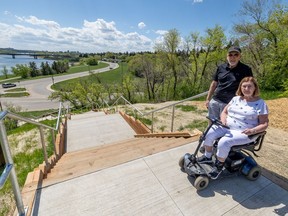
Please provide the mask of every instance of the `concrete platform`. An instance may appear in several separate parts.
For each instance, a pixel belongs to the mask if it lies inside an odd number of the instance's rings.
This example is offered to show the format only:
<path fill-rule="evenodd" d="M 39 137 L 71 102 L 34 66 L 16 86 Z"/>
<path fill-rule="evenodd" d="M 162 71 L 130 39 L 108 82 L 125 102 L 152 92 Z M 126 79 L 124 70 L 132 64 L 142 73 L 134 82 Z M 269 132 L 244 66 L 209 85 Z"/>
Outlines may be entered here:
<path fill-rule="evenodd" d="M 106 115 L 102 112 L 87 112 L 87 113 L 76 115 L 72 115 L 67 125 L 67 152 L 74 151 L 105 144 L 123 140 L 133 138 L 135 134 L 134 130 L 130 127 L 120 114 L 112 114 Z"/>
<path fill-rule="evenodd" d="M 192 152 L 196 146 L 196 142 L 186 145 L 169 150 L 96 172 L 43 188 L 37 191 L 37 195 L 33 215 L 53 216 L 57 215 L 61 216 L 80 215 L 108 215 L 145 215 L 150 216 L 159 215 L 168 216 L 183 215 L 187 216 L 194 215 L 209 216 L 214 215 L 223 215 L 227 216 L 231 215 L 288 215 L 288 192 L 262 176 L 256 181 L 252 182 L 241 176 L 233 176 L 209 182 L 209 186 L 204 190 L 199 192 L 193 187 L 193 179 L 189 178 L 186 173 L 181 172 L 178 165 L 179 158 L 186 152 Z"/>

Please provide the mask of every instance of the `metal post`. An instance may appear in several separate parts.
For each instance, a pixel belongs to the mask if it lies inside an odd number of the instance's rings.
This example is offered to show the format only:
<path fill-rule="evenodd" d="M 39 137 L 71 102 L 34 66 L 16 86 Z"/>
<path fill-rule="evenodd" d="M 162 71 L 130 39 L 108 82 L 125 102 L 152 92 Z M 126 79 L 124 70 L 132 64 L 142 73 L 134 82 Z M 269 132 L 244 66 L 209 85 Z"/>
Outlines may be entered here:
<path fill-rule="evenodd" d="M 172 110 L 172 114 L 171 127 L 171 132 L 173 132 L 174 121 L 175 113 L 175 105 L 173 105 Z"/>
<path fill-rule="evenodd" d="M 52 86 L 54 86 L 54 81 L 53 72 L 51 76 L 52 80 Z"/>
<path fill-rule="evenodd" d="M 14 166 L 13 166 L 11 171 L 10 174 L 10 179 L 15 198 L 17 209 L 20 216 L 25 216 L 25 211 L 19 185 L 16 174 Z M 8 143 L 7 135 L 5 126 L 2 120 L 0 120 L 0 133 L 1 145 L 6 163 L 9 164 L 13 164 L 13 161 Z"/>
<path fill-rule="evenodd" d="M 51 129 L 52 138 L 52 142 L 54 147 L 54 151 L 55 155 L 57 155 L 55 141 L 55 136 L 54 131 L 55 130 Z"/>
<path fill-rule="evenodd" d="M 152 134 L 154 131 L 154 112 L 152 112 L 152 117 L 151 130 Z"/>
<path fill-rule="evenodd" d="M 44 135 L 43 127 L 41 126 L 39 126 L 41 141 L 43 151 L 44 157 L 45 162 L 47 167 L 49 167 L 49 165 L 47 153 L 45 142 Z"/>

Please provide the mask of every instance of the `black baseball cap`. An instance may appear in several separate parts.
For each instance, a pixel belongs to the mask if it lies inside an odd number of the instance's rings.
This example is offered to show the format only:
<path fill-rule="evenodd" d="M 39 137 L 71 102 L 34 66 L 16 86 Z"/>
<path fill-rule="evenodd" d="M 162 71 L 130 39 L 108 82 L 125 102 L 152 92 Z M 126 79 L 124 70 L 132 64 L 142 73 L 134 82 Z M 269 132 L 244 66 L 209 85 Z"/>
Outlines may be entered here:
<path fill-rule="evenodd" d="M 228 53 L 232 52 L 236 52 L 241 53 L 241 49 L 240 48 L 236 46 L 233 46 L 228 49 Z"/>

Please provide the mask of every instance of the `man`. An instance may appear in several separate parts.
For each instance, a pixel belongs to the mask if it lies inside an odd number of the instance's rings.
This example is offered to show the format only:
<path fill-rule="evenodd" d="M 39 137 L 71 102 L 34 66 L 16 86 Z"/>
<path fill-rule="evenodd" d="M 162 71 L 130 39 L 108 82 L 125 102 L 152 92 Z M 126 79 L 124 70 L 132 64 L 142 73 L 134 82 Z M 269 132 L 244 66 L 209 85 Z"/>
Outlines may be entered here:
<path fill-rule="evenodd" d="M 241 56 L 241 50 L 238 46 L 233 46 L 228 49 L 227 58 L 227 63 L 221 64 L 217 69 L 213 76 L 213 80 L 210 85 L 210 86 L 206 100 L 206 106 L 208 109 L 208 116 L 213 119 L 220 119 L 220 115 L 224 108 L 230 101 L 234 97 L 237 90 L 240 82 L 244 77 L 253 76 L 252 71 L 250 67 L 240 62 Z"/>

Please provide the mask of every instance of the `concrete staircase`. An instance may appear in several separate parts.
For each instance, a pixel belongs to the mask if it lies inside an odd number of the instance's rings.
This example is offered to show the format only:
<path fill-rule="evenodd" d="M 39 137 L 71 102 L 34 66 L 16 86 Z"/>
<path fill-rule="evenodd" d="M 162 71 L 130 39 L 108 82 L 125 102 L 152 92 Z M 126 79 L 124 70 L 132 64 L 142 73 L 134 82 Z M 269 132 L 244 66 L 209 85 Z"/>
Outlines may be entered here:
<path fill-rule="evenodd" d="M 30 210 L 33 209 L 32 205 L 37 198 L 36 194 L 44 188 L 55 185 L 93 173 L 112 167 L 145 157 L 163 151 L 194 142 L 199 138 L 199 132 L 192 135 L 188 133 L 180 134 L 175 133 L 171 136 L 159 134 L 154 137 L 148 134 L 148 129 L 136 120 L 123 113 L 119 114 L 111 114 L 107 115 L 103 112 L 91 112 L 93 111 L 82 114 L 72 115 L 67 124 L 66 144 L 63 151 L 65 153 L 55 160 L 51 159 L 53 165 L 47 169 L 44 163 L 28 175 L 25 185 L 22 191 L 24 205 L 28 205 Z M 145 132 L 145 134 L 135 134 L 140 131 Z"/>
<path fill-rule="evenodd" d="M 64 155 L 43 181 L 42 186 L 47 186 L 51 185 L 91 173 L 115 166 L 121 164 L 141 158 L 173 148 L 177 147 L 196 141 L 197 136 L 186 139 L 184 138 L 134 138 L 110 144 L 103 145 L 77 151 L 69 152 Z"/>
<path fill-rule="evenodd" d="M 200 134 L 196 134 L 188 138 L 178 137 L 168 137 L 164 138 L 160 137 L 136 138 L 137 135 L 120 114 L 114 114 L 106 115 L 102 112 L 88 112 L 88 113 L 72 116 L 67 125 L 67 153 L 63 155 L 44 180 L 42 184 L 43 187 L 78 177 L 84 175 L 131 161 L 150 155 L 196 141 Z"/>
<path fill-rule="evenodd" d="M 74 116 L 67 122 L 67 134 L 68 142 L 66 148 L 67 152 L 55 163 L 44 178 L 41 170 L 34 171 L 30 176 L 22 192 L 24 205 L 28 207 L 28 215 L 51 216 L 59 215 L 63 216 L 78 215 L 125 215 L 141 215 L 145 216 L 156 215 L 228 215 L 287 215 L 288 192 L 263 176 L 254 182 L 249 181 L 242 176 L 235 176 L 211 182 L 208 188 L 203 191 L 197 191 L 192 185 L 193 180 L 179 169 L 178 160 L 183 154 L 194 151 L 198 142 L 199 133 L 192 134 L 186 133 L 179 134 L 175 133 L 167 137 L 165 133 L 154 135 L 148 134 L 146 130 L 140 130 L 141 125 L 129 118 L 124 117 L 131 127 L 127 124 L 119 114 L 108 115 L 93 112 Z M 135 131 L 143 131 L 146 133 L 137 135 Z"/>

